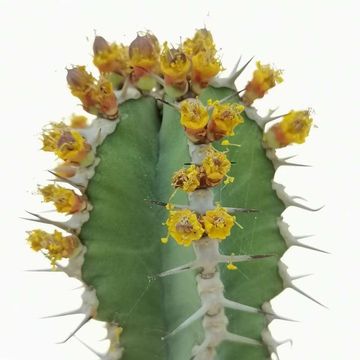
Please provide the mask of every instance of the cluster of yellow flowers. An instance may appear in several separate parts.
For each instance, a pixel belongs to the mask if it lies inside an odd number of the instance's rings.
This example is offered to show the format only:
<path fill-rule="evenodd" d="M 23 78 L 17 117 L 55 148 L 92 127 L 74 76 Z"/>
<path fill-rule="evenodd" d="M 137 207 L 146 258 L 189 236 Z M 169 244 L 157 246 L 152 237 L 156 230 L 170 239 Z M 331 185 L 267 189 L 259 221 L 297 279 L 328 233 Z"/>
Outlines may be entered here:
<path fill-rule="evenodd" d="M 244 110 L 244 106 L 234 103 L 222 103 L 219 101 L 209 101 L 206 107 L 197 99 L 188 99 L 180 102 L 180 121 L 184 128 L 185 132 L 189 139 L 195 143 L 207 143 L 221 139 L 226 136 L 233 136 L 235 127 L 244 122 L 241 114 Z"/>
<path fill-rule="evenodd" d="M 201 29 L 196 32 L 194 38 L 185 40 L 178 48 L 170 47 L 166 41 L 161 48 L 157 38 L 149 32 L 138 34 L 128 47 L 122 44 L 108 43 L 104 38 L 97 36 L 94 42 L 94 63 L 102 73 L 114 73 L 121 77 L 120 83 L 125 77 L 129 76 L 133 84 L 142 90 L 150 90 L 155 87 L 158 80 L 157 76 L 162 76 L 165 89 L 169 94 L 178 97 L 184 95 L 188 90 L 189 80 L 193 90 L 197 93 L 207 86 L 210 80 L 220 72 L 222 68 L 211 33 L 205 29 Z"/>
<path fill-rule="evenodd" d="M 32 249 L 36 251 L 44 250 L 51 261 L 52 265 L 54 265 L 56 261 L 60 260 L 63 258 L 68 258 L 72 256 L 79 245 L 79 240 L 76 236 L 72 235 L 65 236 L 60 232 L 56 230 L 51 234 L 46 232 L 42 230 L 37 229 L 29 232 L 27 239 Z"/>
<path fill-rule="evenodd" d="M 230 235 L 231 229 L 236 222 L 234 216 L 229 215 L 225 209 L 219 206 L 212 210 L 208 210 L 203 216 L 200 216 L 194 212 L 188 209 L 180 210 L 171 210 L 170 215 L 166 222 L 168 229 L 168 235 L 160 240 L 164 243 L 167 243 L 169 236 L 173 237 L 179 245 L 190 246 L 193 241 L 200 240 L 202 237 L 207 236 L 213 239 L 223 240 Z"/>
<path fill-rule="evenodd" d="M 115 120 L 118 116 L 118 109 L 117 100 L 113 90 L 113 86 L 110 80 L 101 75 L 98 81 L 92 75 L 86 71 L 85 66 L 77 66 L 71 69 L 68 69 L 67 80 L 69 86 L 72 94 L 81 100 L 84 110 L 95 115 L 104 117 L 110 120 Z"/>
<path fill-rule="evenodd" d="M 180 188 L 186 192 L 192 192 L 196 190 L 216 186 L 226 177 L 225 183 L 233 182 L 233 178 L 227 175 L 230 169 L 231 165 L 230 161 L 226 157 L 225 153 L 218 151 L 211 147 L 207 151 L 207 155 L 204 159 L 201 165 L 191 165 L 187 168 L 183 168 L 174 173 L 172 180 L 172 186 L 175 188 Z"/>
<path fill-rule="evenodd" d="M 84 110 L 92 114 L 112 120 L 118 119 L 118 105 L 114 91 L 129 82 L 142 91 L 150 91 L 162 84 L 166 93 L 175 99 L 187 94 L 199 94 L 219 72 L 223 69 L 211 33 L 206 29 L 199 29 L 192 38 L 186 40 L 176 48 L 165 42 L 161 47 L 157 38 L 149 32 L 139 34 L 128 46 L 122 44 L 110 43 L 100 36 L 96 36 L 93 46 L 94 54 L 93 61 L 101 73 L 98 80 L 82 66 L 76 66 L 68 70 L 67 81 L 72 94 L 81 100 Z M 242 114 L 247 106 L 263 96 L 278 83 L 282 82 L 281 71 L 257 62 L 253 77 L 246 85 L 244 94 L 241 98 L 242 104 L 225 102 L 228 98 L 218 101 L 211 100 L 205 105 L 197 98 L 187 98 L 174 106 L 179 110 L 181 123 L 188 138 L 193 144 L 208 144 L 233 135 L 236 127 L 244 122 Z M 81 130 L 87 127 L 87 117 L 72 115 L 69 126 L 64 123 L 52 123 L 42 134 L 43 150 L 52 152 L 63 161 L 54 171 L 61 178 L 70 178 L 76 174 L 77 169 L 88 166 L 94 162 L 94 151 L 83 135 Z M 166 222 L 169 234 L 161 241 L 166 243 L 171 235 L 178 244 L 187 246 L 205 236 L 213 239 L 222 240 L 229 236 L 232 226 L 237 223 L 234 216 L 229 215 L 225 209 L 218 206 L 202 215 L 197 214 L 189 209 L 175 210 L 172 204 L 168 204 L 169 216 Z M 228 175 L 231 165 L 225 154 L 208 145 L 206 155 L 201 164 L 192 164 L 175 172 L 172 178 L 172 187 L 188 192 L 215 187 L 221 183 L 227 184 L 233 182 L 234 178 Z M 264 147 L 273 149 L 283 147 L 293 143 L 303 143 L 308 134 L 313 121 L 308 110 L 303 111 L 291 111 L 278 123 L 270 127 L 263 135 Z M 79 239 L 74 235 L 64 236 L 56 230 L 53 234 L 37 229 L 29 232 L 28 240 L 35 251 L 44 250 L 51 259 L 52 263 L 62 258 L 71 257 L 79 243 Z M 59 213 L 73 214 L 85 211 L 89 203 L 83 194 L 79 195 L 73 190 L 56 185 L 48 185 L 38 189 L 46 202 L 52 202 Z M 226 138 L 222 145 L 230 144 Z"/>
<path fill-rule="evenodd" d="M 80 166 L 87 166 L 93 162 L 94 158 L 94 154 L 91 146 L 86 141 L 79 131 L 87 127 L 87 117 L 80 115 L 72 115 L 70 119 L 70 126 L 63 122 L 55 123 L 51 123 L 49 127 L 45 129 L 42 135 L 42 150 L 53 153 L 64 162 L 55 169 L 55 173 L 59 176 L 64 178 L 68 178 L 72 177 Z M 79 239 L 73 235 L 64 236 L 61 232 L 55 230 L 52 234 L 39 229 L 36 229 L 29 232 L 28 240 L 32 248 L 36 251 L 43 250 L 51 260 L 53 265 L 58 260 L 71 257 L 80 244 Z M 68 215 L 82 212 L 86 210 L 88 206 L 88 202 L 85 195 L 76 193 L 74 190 L 53 184 L 46 185 L 48 186 L 39 187 L 39 193 L 42 195 L 44 202 L 52 202 L 58 212 Z"/>

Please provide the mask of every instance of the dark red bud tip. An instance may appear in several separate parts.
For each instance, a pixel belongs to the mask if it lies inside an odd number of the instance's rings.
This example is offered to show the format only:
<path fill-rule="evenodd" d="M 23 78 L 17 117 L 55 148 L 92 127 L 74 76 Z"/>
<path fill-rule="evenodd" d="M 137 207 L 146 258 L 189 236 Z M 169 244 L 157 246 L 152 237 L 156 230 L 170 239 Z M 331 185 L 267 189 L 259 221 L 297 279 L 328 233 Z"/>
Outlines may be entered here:
<path fill-rule="evenodd" d="M 82 82 L 82 73 L 79 68 L 75 67 L 76 68 L 67 69 L 67 74 L 66 79 L 69 85 L 72 86 L 81 86 Z"/>
<path fill-rule="evenodd" d="M 152 54 L 157 51 L 158 44 L 158 40 L 157 39 L 154 35 L 147 33 L 145 35 L 141 36 L 142 35 L 137 35 L 136 39 L 132 41 L 129 47 L 129 54 L 131 58 L 134 54 L 134 52 L 138 52 L 144 56 L 146 57 L 154 55 Z"/>
<path fill-rule="evenodd" d="M 109 44 L 108 43 L 104 38 L 100 36 L 96 36 L 94 40 L 93 47 L 93 51 L 95 55 L 99 53 L 100 52 L 107 50 L 109 48 Z"/>

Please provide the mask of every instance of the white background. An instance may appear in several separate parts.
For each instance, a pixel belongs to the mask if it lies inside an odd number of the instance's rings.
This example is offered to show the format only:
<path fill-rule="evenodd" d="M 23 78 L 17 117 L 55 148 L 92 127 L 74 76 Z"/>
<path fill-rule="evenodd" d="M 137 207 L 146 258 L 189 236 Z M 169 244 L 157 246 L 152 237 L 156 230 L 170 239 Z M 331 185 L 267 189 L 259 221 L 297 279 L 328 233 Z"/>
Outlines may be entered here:
<path fill-rule="evenodd" d="M 40 320 L 41 316 L 72 309 L 80 305 L 80 289 L 72 290 L 80 284 L 60 274 L 28 273 L 23 270 L 47 267 L 47 261 L 40 255 L 30 251 L 25 241 L 25 231 L 35 226 L 18 219 L 28 210 L 33 211 L 44 209 L 35 193 L 37 184 L 43 184 L 48 177 L 45 171 L 53 165 L 53 157 L 39 151 L 41 128 L 50 121 L 58 121 L 76 111 L 81 112 L 78 101 L 70 95 L 65 80 L 65 67 L 74 64 L 91 64 L 91 49 L 94 31 L 111 41 L 130 42 L 139 30 L 152 30 L 161 41 L 168 40 L 176 44 L 180 37 L 192 36 L 194 29 L 206 26 L 211 30 L 220 50 L 224 66 L 230 69 L 239 55 L 245 60 L 254 55 L 265 63 L 271 63 L 284 70 L 284 83 L 272 90 L 266 98 L 255 104 L 263 111 L 279 106 L 279 114 L 291 109 L 314 108 L 316 126 L 306 144 L 289 149 L 283 153 L 299 154 L 297 161 L 312 164 L 312 168 L 281 168 L 276 175 L 277 180 L 285 184 L 290 194 L 304 196 L 312 206 L 326 205 L 321 211 L 314 213 L 292 208 L 286 210 L 284 216 L 295 234 L 315 234 L 307 243 L 331 251 L 331 256 L 300 249 L 292 249 L 284 256 L 292 275 L 314 273 L 312 277 L 297 281 L 297 285 L 328 306 L 329 310 L 320 307 L 288 289 L 273 302 L 276 310 L 283 315 L 298 319 L 300 323 L 273 322 L 273 335 L 279 340 L 291 337 L 294 341 L 293 347 L 284 344 L 279 351 L 282 360 L 319 359 L 359 359 L 359 285 L 358 205 L 359 201 L 359 125 L 358 98 L 360 84 L 359 69 L 359 25 L 356 1 L 344 0 L 282 1 L 278 0 L 218 1 L 52 1 L 0 1 L 0 41 L 1 131 L 0 152 L 1 175 L 0 310 L 0 360 L 18 360 L 26 358 L 41 360 L 80 359 L 97 359 L 74 338 L 64 345 L 57 345 L 78 323 L 79 317 Z M 98 341 L 105 333 L 95 321 L 79 332 L 79 337 L 99 350 L 106 349 L 106 343 Z M 247 82 L 254 68 L 254 62 L 238 82 L 239 88 Z"/>

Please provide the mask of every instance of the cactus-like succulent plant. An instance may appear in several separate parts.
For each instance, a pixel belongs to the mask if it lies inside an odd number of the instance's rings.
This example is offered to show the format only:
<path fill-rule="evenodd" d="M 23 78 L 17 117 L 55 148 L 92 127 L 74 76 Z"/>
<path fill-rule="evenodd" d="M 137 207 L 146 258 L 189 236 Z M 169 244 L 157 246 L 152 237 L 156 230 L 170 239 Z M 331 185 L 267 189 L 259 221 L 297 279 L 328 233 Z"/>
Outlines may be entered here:
<path fill-rule="evenodd" d="M 236 91 L 234 83 L 249 62 L 225 78 L 218 76 L 223 69 L 210 31 L 202 28 L 176 48 L 165 42 L 162 46 L 151 32 L 140 33 L 130 45 L 110 43 L 98 35 L 93 42 L 94 62 L 100 73 L 98 80 L 81 65 L 68 69 L 67 80 L 71 93 L 79 98 L 85 110 L 96 117 L 90 122 L 83 116 L 72 116 L 68 123 L 53 123 L 42 133 L 43 150 L 53 152 L 61 163 L 52 171 L 54 182 L 38 188 L 45 202 L 52 202 L 57 211 L 70 216 L 67 221 L 55 221 L 33 213 L 34 221 L 54 225 L 52 234 L 37 228 L 29 232 L 27 240 L 33 250 L 43 252 L 49 259 L 53 268 L 84 282 L 83 306 L 68 314 L 83 313 L 84 319 L 65 341 L 91 319 L 106 321 L 110 346 L 107 354 L 98 354 L 100 358 L 111 360 L 155 360 L 268 359 L 276 350 L 277 343 L 272 339 L 267 327 L 272 319 L 286 319 L 274 313 L 269 304 L 270 300 L 287 287 L 303 292 L 293 285 L 280 258 L 289 246 L 306 246 L 290 233 L 281 215 L 287 205 L 305 207 L 286 194 L 283 187 L 273 181 L 275 171 L 279 166 L 296 165 L 276 156 L 276 149 L 305 141 L 313 122 L 309 109 L 292 110 L 281 116 L 260 117 L 252 105 L 283 79 L 280 71 L 257 62 L 253 76 L 244 89 Z M 59 262 L 68 258 L 68 265 Z"/>

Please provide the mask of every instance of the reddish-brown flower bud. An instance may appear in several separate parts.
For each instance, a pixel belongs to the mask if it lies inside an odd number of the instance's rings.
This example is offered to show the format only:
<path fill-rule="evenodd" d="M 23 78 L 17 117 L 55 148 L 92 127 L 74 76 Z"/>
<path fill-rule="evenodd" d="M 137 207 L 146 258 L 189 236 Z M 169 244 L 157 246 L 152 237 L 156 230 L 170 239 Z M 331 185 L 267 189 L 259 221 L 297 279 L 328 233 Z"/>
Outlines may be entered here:
<path fill-rule="evenodd" d="M 110 47 L 108 43 L 104 38 L 100 36 L 96 36 L 94 40 L 93 47 L 93 51 L 95 55 L 101 52 L 108 50 Z"/>

